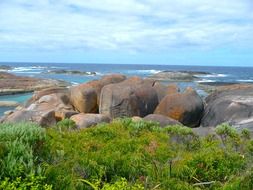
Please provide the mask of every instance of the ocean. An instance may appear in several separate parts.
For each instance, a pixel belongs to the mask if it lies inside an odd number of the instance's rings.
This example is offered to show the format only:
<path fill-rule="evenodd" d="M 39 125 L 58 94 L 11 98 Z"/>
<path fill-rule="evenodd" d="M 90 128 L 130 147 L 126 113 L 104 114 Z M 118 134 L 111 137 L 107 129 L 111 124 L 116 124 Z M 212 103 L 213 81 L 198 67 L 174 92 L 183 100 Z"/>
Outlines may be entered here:
<path fill-rule="evenodd" d="M 211 74 L 203 75 L 199 76 L 199 80 L 192 82 L 179 82 L 178 84 L 182 90 L 188 86 L 190 86 L 196 89 L 200 95 L 205 96 L 206 94 L 204 91 L 198 88 L 198 84 L 205 82 L 212 83 L 216 82 L 243 83 L 253 83 L 253 67 L 221 67 L 199 66 L 186 66 L 164 65 L 158 65 L 120 64 L 82 64 L 50 63 L 0 63 L 0 65 L 7 65 L 12 66 L 12 69 L 7 72 L 23 76 L 28 76 L 40 78 L 47 78 L 63 80 L 69 82 L 73 85 L 77 85 L 88 81 L 101 78 L 101 76 L 108 74 L 115 73 L 120 73 L 129 76 L 134 76 L 147 77 L 159 72 L 167 70 L 172 71 L 190 71 L 207 72 Z M 32 96 L 32 93 L 25 94 L 4 96 L 0 96 L 0 101 L 16 101 L 22 103 Z M 52 74 L 47 72 L 54 70 L 70 70 L 91 72 L 95 72 L 98 74 L 88 76 L 80 75 L 58 74 Z M 0 107 L 0 117 L 6 111 L 14 108 L 11 107 Z"/>

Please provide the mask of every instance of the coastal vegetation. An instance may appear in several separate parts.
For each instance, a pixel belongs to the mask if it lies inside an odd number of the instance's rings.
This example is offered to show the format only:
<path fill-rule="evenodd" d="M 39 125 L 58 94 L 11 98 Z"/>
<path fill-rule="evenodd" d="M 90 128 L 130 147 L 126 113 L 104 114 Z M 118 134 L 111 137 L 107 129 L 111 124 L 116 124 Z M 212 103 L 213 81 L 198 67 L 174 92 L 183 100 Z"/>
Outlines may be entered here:
<path fill-rule="evenodd" d="M 12 190 L 17 189 L 40 189 L 44 190 L 59 189 L 75 189 L 108 190 L 121 189 L 125 190 L 150 189 L 170 189 L 174 190 L 203 189 L 218 189 L 222 190 L 253 189 L 253 141 L 248 130 L 237 131 L 225 123 L 215 128 L 216 133 L 201 137 L 195 134 L 192 129 L 177 125 L 168 126 L 161 128 L 158 123 L 142 121 L 134 121 L 130 118 L 114 119 L 110 124 L 102 123 L 88 129 L 77 129 L 75 123 L 67 118 L 52 127 L 46 129 L 32 123 L 0 124 L 0 189 Z"/>

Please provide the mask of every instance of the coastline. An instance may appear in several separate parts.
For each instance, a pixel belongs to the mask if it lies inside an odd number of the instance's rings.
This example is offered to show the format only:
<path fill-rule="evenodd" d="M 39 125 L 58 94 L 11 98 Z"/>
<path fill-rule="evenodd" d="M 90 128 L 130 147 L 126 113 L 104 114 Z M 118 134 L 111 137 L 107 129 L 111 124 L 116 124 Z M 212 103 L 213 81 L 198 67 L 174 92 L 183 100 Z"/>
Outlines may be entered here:
<path fill-rule="evenodd" d="M 89 64 L 85 65 L 77 64 L 61 64 L 63 65 L 55 64 L 47 64 L 45 65 L 41 64 L 36 66 L 30 63 L 23 64 L 13 63 L 3 67 L 1 71 L 3 71 L 22 77 L 29 77 L 38 79 L 39 83 L 44 80 L 63 81 L 68 84 L 64 86 L 75 86 L 81 83 L 96 80 L 109 73 L 122 73 L 128 76 L 134 76 L 134 75 L 146 78 L 151 78 L 161 72 L 180 72 L 177 74 L 188 73 L 188 78 L 182 80 L 177 78 L 172 80 L 163 80 L 160 82 L 167 84 L 178 84 L 178 85 L 182 91 L 189 86 L 193 87 L 204 99 L 209 94 L 215 91 L 218 87 L 236 84 L 247 84 L 251 85 L 250 80 L 252 79 L 247 76 L 247 72 L 251 74 L 251 70 L 243 67 L 241 72 L 237 72 L 230 68 L 224 67 L 216 68 L 218 67 L 178 66 L 165 66 L 145 65 L 140 67 L 139 65 L 95 65 Z M 27 100 L 35 90 L 40 90 L 51 86 L 48 86 L 38 87 L 30 89 L 22 89 L 18 88 L 12 89 L 0 89 L 0 98 L 5 97 L 4 101 L 12 100 L 12 97 L 19 96 L 28 95 Z M 88 76 L 84 74 L 88 72 Z M 56 72 L 60 70 L 62 72 Z M 72 72 L 74 71 L 80 71 L 78 72 Z M 93 72 L 93 75 L 89 75 Z M 238 77 L 234 74 L 238 74 Z M 15 97 L 13 101 L 16 101 Z M 240 73 L 244 74 L 239 75 Z"/>

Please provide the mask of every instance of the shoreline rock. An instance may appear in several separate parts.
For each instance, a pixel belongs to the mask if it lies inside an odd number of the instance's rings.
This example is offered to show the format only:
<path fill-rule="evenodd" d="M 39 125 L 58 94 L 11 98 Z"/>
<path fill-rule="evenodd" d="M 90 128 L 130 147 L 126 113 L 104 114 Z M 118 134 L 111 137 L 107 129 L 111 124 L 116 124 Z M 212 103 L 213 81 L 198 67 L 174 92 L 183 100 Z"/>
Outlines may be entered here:
<path fill-rule="evenodd" d="M 61 74 L 76 75 L 95 75 L 98 73 L 94 72 L 81 71 L 73 70 L 66 70 L 63 69 L 59 70 L 53 70 L 46 73 L 49 74 Z"/>
<path fill-rule="evenodd" d="M 0 95 L 9 95 L 25 93 L 52 87 L 65 87 L 70 85 L 70 84 L 64 81 L 49 79 L 42 79 L 30 77 L 17 76 L 6 72 L 0 72 Z"/>
<path fill-rule="evenodd" d="M 0 65 L 0 70 L 11 70 L 13 68 L 11 66 L 5 65 Z"/>
<path fill-rule="evenodd" d="M 206 72 L 188 71 L 163 71 L 161 72 L 160 72 L 148 77 L 149 78 L 155 80 L 161 81 L 174 82 L 191 82 L 196 80 L 200 78 L 196 76 L 199 75 L 206 75 L 211 73 Z"/>
<path fill-rule="evenodd" d="M 220 87 L 213 93 L 209 95 L 206 99 L 206 106 L 204 115 L 202 119 L 201 125 L 204 127 L 215 127 L 220 124 L 227 123 L 233 126 L 238 129 L 242 129 L 245 128 L 249 129 L 253 131 L 253 102 L 253 85 L 247 84 L 237 84 L 233 85 Z"/>
<path fill-rule="evenodd" d="M 21 104 L 15 101 L 0 101 L 0 107 L 16 107 L 20 105 Z"/>

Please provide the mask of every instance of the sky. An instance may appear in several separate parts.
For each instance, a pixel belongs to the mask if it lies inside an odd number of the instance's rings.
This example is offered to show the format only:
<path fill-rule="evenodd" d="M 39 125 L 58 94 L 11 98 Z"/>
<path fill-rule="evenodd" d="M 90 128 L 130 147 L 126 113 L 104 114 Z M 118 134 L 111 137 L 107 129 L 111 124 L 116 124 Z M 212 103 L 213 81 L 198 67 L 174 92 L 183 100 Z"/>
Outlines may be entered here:
<path fill-rule="evenodd" d="M 89 63 L 103 63 L 181 65 L 242 66 L 253 66 L 253 0 L 126 0 L 4 0 L 0 0 L 0 62 L 44 62 Z"/>

